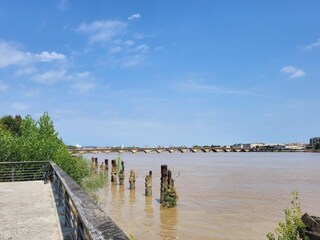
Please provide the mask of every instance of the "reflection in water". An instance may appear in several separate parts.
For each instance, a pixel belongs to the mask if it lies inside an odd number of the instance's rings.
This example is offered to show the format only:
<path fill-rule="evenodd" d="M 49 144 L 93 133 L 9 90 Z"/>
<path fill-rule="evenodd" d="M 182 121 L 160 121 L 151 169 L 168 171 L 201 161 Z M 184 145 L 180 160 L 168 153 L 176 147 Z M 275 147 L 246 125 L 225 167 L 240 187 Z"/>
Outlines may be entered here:
<path fill-rule="evenodd" d="M 120 208 L 124 205 L 125 201 L 125 187 L 122 185 L 117 186 L 119 187 L 118 192 L 119 192 L 119 196 L 118 200 L 119 202 L 119 206 Z"/>
<path fill-rule="evenodd" d="M 130 206 L 133 206 L 135 201 L 135 196 L 136 198 L 135 194 L 136 196 L 135 190 L 130 190 L 129 196 L 129 200 Z"/>
<path fill-rule="evenodd" d="M 144 210 L 146 214 L 147 219 L 148 218 L 152 218 L 153 214 L 153 210 L 152 201 L 153 201 L 152 196 L 147 196 L 149 197 L 145 197 L 145 206 Z"/>
<path fill-rule="evenodd" d="M 117 196 L 118 198 L 117 194 L 118 190 L 117 192 L 117 185 L 111 184 L 109 185 L 109 189 L 111 189 L 111 194 L 112 192 L 111 197 L 111 204 L 113 205 L 117 203 Z"/>
<path fill-rule="evenodd" d="M 178 233 L 178 211 L 177 207 L 173 208 L 165 208 L 161 206 L 160 207 L 160 231 L 159 233 L 160 239 L 165 239 L 170 240 L 177 239 Z"/>

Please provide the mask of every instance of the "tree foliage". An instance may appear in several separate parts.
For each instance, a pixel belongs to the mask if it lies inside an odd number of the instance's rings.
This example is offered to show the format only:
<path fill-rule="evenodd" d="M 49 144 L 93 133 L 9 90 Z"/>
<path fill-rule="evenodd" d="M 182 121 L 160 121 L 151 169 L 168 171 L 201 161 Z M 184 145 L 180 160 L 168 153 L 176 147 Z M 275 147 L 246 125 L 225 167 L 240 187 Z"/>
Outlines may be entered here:
<path fill-rule="evenodd" d="M 20 128 L 22 121 L 22 119 L 20 115 L 17 115 L 14 117 L 10 115 L 6 115 L 0 119 L 0 125 L 1 125 L 0 129 L 9 131 L 10 132 L 13 134 L 18 135 L 20 135 L 21 131 L 20 132 Z"/>
<path fill-rule="evenodd" d="M 53 122 L 48 114 L 49 113 L 44 113 L 36 122 L 31 116 L 27 116 L 23 119 L 18 128 L 19 118 L 20 116 L 14 118 L 11 116 L 6 116 L 0 119 L 0 161 L 32 161 L 51 160 L 55 162 L 76 181 L 80 183 L 83 178 L 89 175 L 90 171 L 90 167 L 85 159 L 77 157 L 72 157 L 68 150 L 67 146 L 63 142 L 58 136 L 58 133 L 55 131 Z"/>
<path fill-rule="evenodd" d="M 285 222 L 280 222 L 278 227 L 275 230 L 275 234 L 271 233 L 268 233 L 267 236 L 268 240 L 297 240 L 301 239 L 299 235 L 299 231 L 302 232 L 305 228 L 305 226 L 301 219 L 302 214 L 300 206 L 300 203 L 298 199 L 298 193 L 293 191 L 292 196 L 292 204 L 291 208 L 285 209 Z"/>

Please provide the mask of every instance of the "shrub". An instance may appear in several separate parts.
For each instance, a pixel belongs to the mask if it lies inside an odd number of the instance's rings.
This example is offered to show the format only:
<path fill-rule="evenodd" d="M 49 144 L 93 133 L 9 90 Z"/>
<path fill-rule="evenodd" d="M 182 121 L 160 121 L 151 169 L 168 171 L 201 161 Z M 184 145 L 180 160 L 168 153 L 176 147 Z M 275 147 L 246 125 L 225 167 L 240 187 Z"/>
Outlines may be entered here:
<path fill-rule="evenodd" d="M 275 230 L 275 234 L 271 233 L 268 233 L 267 236 L 268 240 L 297 240 L 301 239 L 299 235 L 299 231 L 303 231 L 304 230 L 306 226 L 304 224 L 301 219 L 302 214 L 299 201 L 298 198 L 298 193 L 293 191 L 292 196 L 292 204 L 291 208 L 285 209 L 285 222 L 280 222 L 278 227 Z"/>

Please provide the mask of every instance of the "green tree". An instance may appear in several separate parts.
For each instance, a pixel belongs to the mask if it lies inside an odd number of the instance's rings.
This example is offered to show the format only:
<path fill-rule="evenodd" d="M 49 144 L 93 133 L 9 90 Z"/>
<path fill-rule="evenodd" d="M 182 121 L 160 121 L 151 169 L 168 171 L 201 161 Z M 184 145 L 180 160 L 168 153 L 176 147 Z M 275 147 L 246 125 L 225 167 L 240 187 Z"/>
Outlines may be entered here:
<path fill-rule="evenodd" d="M 0 129 L 0 161 L 16 161 L 16 151 L 15 151 L 17 146 L 16 143 L 17 142 L 16 139 L 9 131 L 3 130 Z"/>
<path fill-rule="evenodd" d="M 5 115 L 7 116 L 3 116 L 0 120 L 1 125 L 3 130 L 7 130 L 13 134 L 18 135 L 22 134 L 21 133 L 20 128 L 22 121 L 22 119 L 20 115 L 17 115 L 14 117 L 10 115 Z"/>
<path fill-rule="evenodd" d="M 51 160 L 55 162 L 76 181 L 81 184 L 82 179 L 90 174 L 90 167 L 87 161 L 80 157 L 72 157 L 67 147 L 58 136 L 58 132 L 55 131 L 53 122 L 48 114 L 49 113 L 44 113 L 37 122 L 28 115 L 21 123 L 20 128 L 20 134 L 16 134 L 7 129 L 3 130 L 3 124 L 1 124 L 2 128 L 0 128 L 0 161 L 32 161 Z"/>

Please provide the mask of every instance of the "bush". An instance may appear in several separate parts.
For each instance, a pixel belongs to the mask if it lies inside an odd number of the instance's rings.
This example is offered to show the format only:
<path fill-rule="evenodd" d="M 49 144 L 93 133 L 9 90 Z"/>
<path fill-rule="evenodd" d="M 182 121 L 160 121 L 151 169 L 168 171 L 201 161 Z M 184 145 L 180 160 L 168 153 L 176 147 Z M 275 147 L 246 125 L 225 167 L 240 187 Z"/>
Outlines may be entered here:
<path fill-rule="evenodd" d="M 81 181 L 81 186 L 85 191 L 89 192 L 93 192 L 97 190 L 99 188 L 101 188 L 105 186 L 108 180 L 108 175 L 104 173 L 103 172 L 97 175 L 92 172 L 91 175 L 83 179 L 82 183 Z"/>
<path fill-rule="evenodd" d="M 297 240 L 301 239 L 299 235 L 299 231 L 303 232 L 303 231 L 306 227 L 302 221 L 301 218 L 302 214 L 299 201 L 298 198 L 298 193 L 293 191 L 292 196 L 292 207 L 284 210 L 285 212 L 285 222 L 280 222 L 278 227 L 275 230 L 275 234 L 271 233 L 268 233 L 267 236 L 268 240 Z"/>

